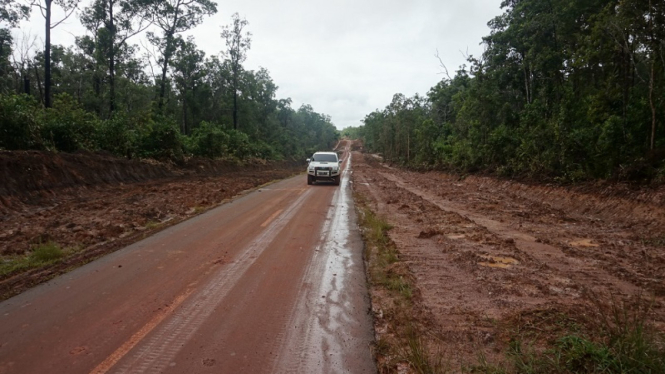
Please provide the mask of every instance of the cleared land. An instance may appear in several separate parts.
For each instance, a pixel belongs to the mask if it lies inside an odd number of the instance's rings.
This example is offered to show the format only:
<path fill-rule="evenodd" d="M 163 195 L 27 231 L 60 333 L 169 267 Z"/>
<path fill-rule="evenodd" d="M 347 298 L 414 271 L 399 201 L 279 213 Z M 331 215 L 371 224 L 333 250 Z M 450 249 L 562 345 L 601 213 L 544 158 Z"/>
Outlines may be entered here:
<path fill-rule="evenodd" d="M 240 164 L 234 162 L 193 159 L 180 166 L 152 161 L 127 160 L 96 154 L 57 154 L 42 152 L 0 152 L 0 269 L 0 298 L 6 298 L 73 268 L 132 243 L 165 228 L 199 214 L 253 188 L 302 172 L 303 164 L 294 162 L 268 163 L 257 161 Z"/>
<path fill-rule="evenodd" d="M 376 336 L 375 351 L 380 372 L 593 372 L 599 362 L 610 365 L 631 360 L 664 368 L 663 337 L 665 330 L 665 189 L 605 183 L 570 187 L 521 183 L 478 176 L 461 177 L 437 172 L 420 173 L 398 169 L 382 163 L 380 157 L 354 152 L 351 158 L 352 184 L 365 237 Z M 37 152 L 15 153 L 0 153 L 2 180 L 0 187 L 0 247 L 5 273 L 0 282 L 5 297 L 148 236 L 220 204 L 249 189 L 302 171 L 303 164 L 238 164 L 191 160 L 183 166 L 113 159 L 98 155 L 54 155 Z M 211 257 L 209 266 L 234 265 Z M 313 186 L 320 193 L 332 186 Z M 331 280 L 341 276 L 334 270 Z"/>
<path fill-rule="evenodd" d="M 555 369 L 572 370 L 561 362 L 549 367 L 541 361 L 549 355 L 548 351 L 566 344 L 565 337 L 577 337 L 606 346 L 617 332 L 638 330 L 649 332 L 657 343 L 665 330 L 665 189 L 631 188 L 619 185 L 595 185 L 573 188 L 525 184 L 475 176 L 464 178 L 437 172 L 421 173 L 402 170 L 382 164 L 379 157 L 355 152 L 353 180 L 357 203 L 364 218 L 366 237 L 370 242 L 369 253 L 379 366 L 382 372 L 492 371 L 550 372 Z M 662 346 L 655 344 L 650 347 L 661 363 L 665 363 Z M 571 371 L 589 372 L 593 369 L 580 367 Z"/>

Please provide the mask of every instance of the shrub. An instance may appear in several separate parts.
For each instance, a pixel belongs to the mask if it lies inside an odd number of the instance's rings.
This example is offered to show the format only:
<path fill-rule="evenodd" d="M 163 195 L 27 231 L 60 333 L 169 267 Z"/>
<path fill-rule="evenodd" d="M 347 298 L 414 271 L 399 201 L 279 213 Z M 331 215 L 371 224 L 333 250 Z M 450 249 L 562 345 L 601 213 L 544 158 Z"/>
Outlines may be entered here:
<path fill-rule="evenodd" d="M 173 120 L 165 117 L 161 117 L 154 121 L 149 122 L 140 136 L 138 153 L 140 157 L 153 158 L 163 160 L 170 160 L 178 162 L 182 161 L 184 156 L 183 151 L 183 143 L 178 126 Z"/>
<path fill-rule="evenodd" d="M 97 143 L 100 149 L 108 151 L 116 155 L 131 158 L 138 152 L 139 143 L 139 139 L 147 124 L 150 124 L 150 120 L 144 116 L 138 117 L 133 117 L 125 113 L 116 114 L 110 119 L 102 122 L 98 130 Z"/>
<path fill-rule="evenodd" d="M 228 154 L 228 147 L 230 138 L 229 134 L 225 133 L 221 128 L 214 124 L 204 121 L 196 128 L 195 128 L 190 136 L 186 138 L 187 150 L 194 155 L 213 158 L 217 158 L 225 156 Z"/>
<path fill-rule="evenodd" d="M 236 130 L 229 130 L 229 150 L 230 154 L 231 154 L 239 159 L 244 159 L 251 155 L 252 151 L 250 143 L 249 138 L 246 134 L 240 131 Z"/>
<path fill-rule="evenodd" d="M 42 137 L 51 149 L 67 152 L 72 152 L 80 150 L 95 150 L 96 145 L 94 140 L 97 134 L 98 121 L 94 115 L 83 110 L 77 102 L 70 96 L 66 94 L 55 95 L 53 107 L 45 110 L 43 117 Z"/>
<path fill-rule="evenodd" d="M 252 144 L 251 150 L 251 154 L 256 157 L 263 159 L 278 160 L 284 159 L 278 151 L 276 151 L 274 147 L 262 141 L 258 141 Z"/>
<path fill-rule="evenodd" d="M 33 98 L 27 95 L 0 95 L 0 148 L 12 150 L 27 149 L 39 149 L 43 147 L 42 141 L 40 135 L 41 124 L 39 115 L 40 109 L 39 103 Z"/>

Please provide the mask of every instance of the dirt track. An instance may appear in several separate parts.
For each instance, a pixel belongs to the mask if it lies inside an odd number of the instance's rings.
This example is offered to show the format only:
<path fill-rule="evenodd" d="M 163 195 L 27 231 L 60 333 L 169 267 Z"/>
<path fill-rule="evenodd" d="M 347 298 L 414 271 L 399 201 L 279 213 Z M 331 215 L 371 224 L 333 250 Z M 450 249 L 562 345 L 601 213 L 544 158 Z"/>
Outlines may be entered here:
<path fill-rule="evenodd" d="M 356 224 L 346 170 L 340 186 L 324 183 L 309 186 L 303 174 L 265 186 L 119 250 L 0 303 L 0 373 L 307 373 L 375 373 L 370 347 L 372 338 L 369 304 L 365 287 L 360 233 Z"/>
<path fill-rule="evenodd" d="M 368 200 L 371 207 L 395 226 L 388 234 L 400 252 L 401 267 L 391 268 L 414 282 L 415 319 L 423 326 L 436 350 L 442 352 L 453 372 L 477 361 L 480 350 L 489 361 L 501 361 L 516 329 L 546 342 L 559 336 L 564 327 L 580 326 L 581 331 L 590 331 L 608 305 L 621 304 L 634 311 L 647 306 L 649 320 L 657 330 L 665 332 L 665 189 L 632 188 L 625 185 L 589 185 L 572 188 L 526 184 L 474 176 L 463 178 L 436 172 L 426 173 L 409 172 L 381 164 L 378 157 L 353 153 L 353 189 Z M 75 155 L 27 175 L 10 170 L 12 176 L 22 176 L 3 185 L 0 203 L 0 248 L 4 257 L 25 253 L 35 243 L 52 240 L 64 247 L 88 248 L 54 269 L 3 280 L 3 288 L 14 293 L 88 259 L 115 250 L 157 230 L 183 220 L 242 191 L 286 176 L 303 166 L 277 168 L 261 164 L 244 171 L 230 165 L 192 165 L 183 172 L 161 165 L 114 165 L 112 160 L 97 160 L 95 165 L 77 165 L 88 157 Z M 392 335 L 390 305 L 382 304 L 381 293 L 373 293 L 377 336 Z M 78 170 L 95 170 L 93 182 Z"/>
<path fill-rule="evenodd" d="M 636 192 L 620 188 L 576 191 L 560 187 L 534 186 L 482 177 L 461 178 L 441 173 L 418 173 L 401 170 L 381 164 L 379 157 L 354 153 L 354 190 L 369 201 L 370 207 L 392 225 L 389 235 L 400 253 L 400 259 L 417 290 L 415 299 L 418 321 L 431 336 L 430 343 L 442 352 L 453 371 L 477 362 L 479 351 L 491 362 L 503 360 L 515 328 L 523 332 L 534 332 L 542 342 L 556 338 L 564 319 L 571 319 L 579 326 L 595 323 L 599 317 L 598 312 L 614 303 L 638 309 L 653 300 L 648 318 L 658 330 L 665 331 L 665 201 L 663 190 L 643 190 Z M 393 306 L 375 291 L 373 297 L 378 338 L 389 337 L 393 330 Z"/>

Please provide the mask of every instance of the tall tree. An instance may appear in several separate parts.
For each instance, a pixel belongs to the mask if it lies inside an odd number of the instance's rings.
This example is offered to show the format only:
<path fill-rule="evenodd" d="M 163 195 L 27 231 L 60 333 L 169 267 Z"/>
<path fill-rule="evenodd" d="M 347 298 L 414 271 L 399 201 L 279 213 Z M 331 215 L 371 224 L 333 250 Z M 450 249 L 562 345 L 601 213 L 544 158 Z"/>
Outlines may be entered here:
<path fill-rule="evenodd" d="M 171 58 L 176 49 L 176 35 L 193 28 L 202 23 L 204 16 L 214 15 L 217 11 L 216 3 L 210 0 L 158 0 L 153 7 L 153 14 L 156 24 L 162 31 L 162 36 L 158 36 L 153 33 L 149 33 L 149 40 L 161 50 L 161 57 L 160 61 L 162 70 L 158 103 L 160 110 L 162 109 L 166 90 L 167 74 Z"/>
<path fill-rule="evenodd" d="M 28 18 L 31 8 L 23 4 L 16 3 L 14 0 L 0 0 L 0 80 L 5 81 L 10 70 L 9 57 L 12 53 L 11 49 L 12 41 L 12 36 L 8 28 L 16 27 L 21 19 Z M 3 89 L 7 86 L 3 83 L 1 89 Z"/>
<path fill-rule="evenodd" d="M 10 90 L 12 85 L 11 82 L 10 73 L 12 69 L 9 60 L 12 50 L 12 38 L 10 33 L 8 29 L 0 28 L 0 92 L 6 91 Z"/>
<path fill-rule="evenodd" d="M 97 47 L 106 62 L 108 68 L 109 96 L 109 111 L 111 115 L 115 111 L 116 103 L 115 85 L 116 68 L 118 56 L 122 49 L 127 47 L 127 40 L 143 31 L 152 24 L 151 14 L 149 10 L 153 3 L 148 0 L 96 0 L 84 10 L 81 20 L 84 25 L 95 34 Z"/>
<path fill-rule="evenodd" d="M 178 43 L 178 47 L 175 52 L 173 62 L 174 70 L 174 78 L 176 89 L 179 93 L 182 107 L 182 111 L 181 130 L 183 134 L 189 134 L 191 129 L 189 117 L 189 113 L 191 109 L 190 103 L 195 103 L 194 97 L 197 89 L 204 74 L 203 66 L 205 53 L 197 49 L 193 37 L 190 36 L 187 40 L 177 39 Z"/>
<path fill-rule="evenodd" d="M 28 17 L 30 8 L 24 4 L 20 4 L 12 0 L 0 0 L 0 90 L 9 89 L 11 80 L 9 76 L 11 69 L 9 58 L 12 53 L 12 37 L 9 28 L 16 27 L 20 20 Z"/>
<path fill-rule="evenodd" d="M 48 109 L 51 105 L 51 30 L 59 25 L 71 16 L 76 9 L 80 0 L 34 0 L 31 4 L 31 6 L 39 8 L 45 21 L 45 36 L 44 59 L 44 104 Z M 54 23 L 52 20 L 52 7 L 53 3 L 61 7 L 65 12 L 63 18 Z"/>
<path fill-rule="evenodd" d="M 202 117 L 204 121 L 219 123 L 224 123 L 223 119 L 226 113 L 224 99 L 226 95 L 226 88 L 230 80 L 228 70 L 224 61 L 213 55 L 205 61 L 204 68 L 206 73 L 202 80 L 202 90 L 207 93 L 199 98 L 202 110 Z"/>
<path fill-rule="evenodd" d="M 241 19 L 237 12 L 232 17 L 232 24 L 229 26 L 224 26 L 221 36 L 226 40 L 227 51 L 231 64 L 232 79 L 233 109 L 233 123 L 234 129 L 238 129 L 238 92 L 240 88 L 240 79 L 243 69 L 242 64 L 246 59 L 246 55 L 251 46 L 251 33 L 247 32 L 243 35 L 243 29 L 248 25 L 248 21 Z"/>
<path fill-rule="evenodd" d="M 8 76 L 11 70 L 9 60 L 9 58 L 12 53 L 11 48 L 13 39 L 9 30 L 9 28 L 14 27 L 18 24 L 18 21 L 24 18 L 27 18 L 29 13 L 29 7 L 21 4 L 16 3 L 12 0 L 0 0 L 0 91 L 10 87 L 8 83 L 11 80 Z"/>

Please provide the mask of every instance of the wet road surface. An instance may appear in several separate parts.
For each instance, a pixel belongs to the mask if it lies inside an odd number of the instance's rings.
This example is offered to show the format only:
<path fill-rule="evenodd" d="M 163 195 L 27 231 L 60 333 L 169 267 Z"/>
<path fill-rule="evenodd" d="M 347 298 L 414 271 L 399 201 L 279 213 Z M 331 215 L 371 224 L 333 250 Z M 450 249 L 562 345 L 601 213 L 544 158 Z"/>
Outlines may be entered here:
<path fill-rule="evenodd" d="M 372 331 L 362 258 L 362 245 L 356 225 L 348 179 L 351 159 L 345 156 L 345 170 L 340 187 L 328 185 L 307 186 L 304 175 L 269 185 L 46 283 L 0 304 L 0 373 L 335 373 L 340 372 L 367 373 L 376 372 L 370 351 Z"/>

